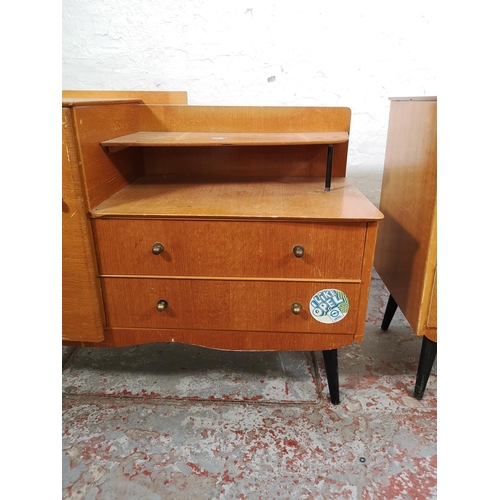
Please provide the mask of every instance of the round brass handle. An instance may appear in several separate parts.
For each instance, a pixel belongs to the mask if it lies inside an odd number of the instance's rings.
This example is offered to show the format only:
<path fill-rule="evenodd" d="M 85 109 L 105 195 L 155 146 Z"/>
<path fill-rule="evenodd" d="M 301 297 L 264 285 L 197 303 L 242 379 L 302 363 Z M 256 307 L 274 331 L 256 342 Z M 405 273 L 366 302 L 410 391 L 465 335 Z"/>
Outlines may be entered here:
<path fill-rule="evenodd" d="M 168 306 L 168 302 L 166 300 L 162 299 L 158 301 L 157 306 L 157 310 L 160 312 L 164 311 Z"/>
<path fill-rule="evenodd" d="M 164 250 L 164 246 L 160 243 L 158 242 L 154 244 L 152 248 L 152 253 L 156 255 L 158 255 L 162 253 Z"/>
<path fill-rule="evenodd" d="M 305 251 L 303 246 L 299 245 L 297 245 L 293 247 L 293 252 L 296 257 L 299 258 L 303 257 Z"/>
<path fill-rule="evenodd" d="M 296 315 L 300 314 L 302 307 L 301 303 L 295 302 L 290 305 L 291 309 L 294 315 Z"/>

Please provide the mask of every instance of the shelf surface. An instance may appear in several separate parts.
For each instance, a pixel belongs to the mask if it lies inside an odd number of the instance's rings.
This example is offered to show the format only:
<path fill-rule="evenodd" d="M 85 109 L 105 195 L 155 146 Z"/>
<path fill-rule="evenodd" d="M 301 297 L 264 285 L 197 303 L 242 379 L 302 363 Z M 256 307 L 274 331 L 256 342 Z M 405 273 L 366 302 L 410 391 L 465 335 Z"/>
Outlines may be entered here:
<path fill-rule="evenodd" d="M 253 145 L 257 146 L 274 145 L 290 145 L 337 144 L 347 142 L 349 137 L 348 132 L 317 132 L 265 133 L 203 132 L 151 132 L 143 131 L 100 142 L 102 146 L 107 147 L 110 151 L 117 150 L 132 146 L 144 146 L 148 147 L 155 146 L 243 146 Z"/>
<path fill-rule="evenodd" d="M 91 105 L 119 104 L 142 103 L 142 100 L 138 98 L 121 98 L 111 97 L 107 98 L 101 97 L 62 97 L 62 107 L 69 107 Z"/>
<path fill-rule="evenodd" d="M 209 177 L 203 178 L 157 175 L 142 177 L 103 202 L 91 211 L 91 217 L 170 218 L 236 219 L 321 221 L 344 220 L 379 220 L 383 218 L 382 214 L 369 200 L 344 178 L 332 178 L 331 189 L 328 193 L 324 189 L 324 179 L 317 178 Z"/>

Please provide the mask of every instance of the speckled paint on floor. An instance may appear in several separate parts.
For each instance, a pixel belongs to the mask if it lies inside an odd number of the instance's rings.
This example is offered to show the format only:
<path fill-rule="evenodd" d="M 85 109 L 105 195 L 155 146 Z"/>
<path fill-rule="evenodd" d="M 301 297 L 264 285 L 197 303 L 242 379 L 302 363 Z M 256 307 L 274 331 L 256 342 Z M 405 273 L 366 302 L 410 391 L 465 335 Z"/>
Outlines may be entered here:
<path fill-rule="evenodd" d="M 341 405 L 331 406 L 321 353 L 233 353 L 172 344 L 156 344 L 117 349 L 63 349 L 63 456 L 62 489 L 64 499 L 264 499 L 392 499 L 431 500 L 437 498 L 436 416 L 437 412 L 436 366 L 432 372 L 423 400 L 417 401 L 412 396 L 421 343 L 398 310 L 388 332 L 381 332 L 380 325 L 388 293 L 379 277 L 374 273 L 364 341 L 338 350 Z"/>

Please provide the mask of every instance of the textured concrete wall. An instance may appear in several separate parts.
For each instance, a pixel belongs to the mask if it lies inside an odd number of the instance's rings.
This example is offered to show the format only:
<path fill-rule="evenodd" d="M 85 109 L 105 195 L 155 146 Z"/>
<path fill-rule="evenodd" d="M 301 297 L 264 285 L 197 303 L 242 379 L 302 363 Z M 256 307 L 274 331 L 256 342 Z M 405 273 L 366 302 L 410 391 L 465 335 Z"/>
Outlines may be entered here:
<path fill-rule="evenodd" d="M 62 0 L 63 88 L 72 89 L 187 90 L 189 104 L 252 105 L 347 106 L 353 110 L 347 177 L 374 203 L 378 206 L 389 112 L 389 97 L 402 96 L 436 95 L 436 28 L 434 10 L 429 1 L 329 1 L 221 0 L 217 1 L 197 0 Z"/>

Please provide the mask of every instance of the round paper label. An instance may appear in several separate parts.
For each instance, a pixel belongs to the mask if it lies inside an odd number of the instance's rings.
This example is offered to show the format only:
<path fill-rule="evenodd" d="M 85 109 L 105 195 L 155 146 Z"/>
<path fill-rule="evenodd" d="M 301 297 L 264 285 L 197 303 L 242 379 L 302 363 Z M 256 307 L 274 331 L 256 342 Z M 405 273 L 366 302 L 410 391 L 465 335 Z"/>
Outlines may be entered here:
<path fill-rule="evenodd" d="M 335 323 L 343 319 L 347 315 L 349 308 L 349 301 L 347 296 L 339 290 L 335 289 L 325 289 L 318 292 L 311 298 L 309 306 L 312 317 L 319 322 L 324 323 Z"/>

